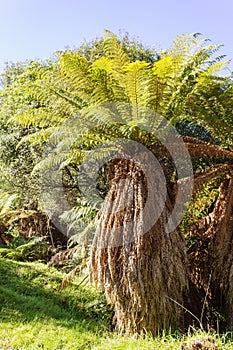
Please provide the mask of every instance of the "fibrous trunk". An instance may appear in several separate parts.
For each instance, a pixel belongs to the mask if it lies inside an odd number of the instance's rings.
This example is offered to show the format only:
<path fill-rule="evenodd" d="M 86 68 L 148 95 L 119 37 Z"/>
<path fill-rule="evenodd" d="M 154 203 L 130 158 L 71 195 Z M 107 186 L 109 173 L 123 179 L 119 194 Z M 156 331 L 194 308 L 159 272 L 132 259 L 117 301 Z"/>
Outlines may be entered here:
<path fill-rule="evenodd" d="M 193 246 L 189 254 L 190 267 L 192 280 L 196 287 L 201 293 L 203 297 L 202 302 L 206 301 L 206 305 L 203 304 L 207 317 L 207 321 L 215 327 L 216 321 L 214 314 L 221 315 L 224 320 L 224 328 L 232 329 L 233 325 L 233 245 L 233 176 L 227 175 L 219 188 L 219 195 L 212 212 L 193 228 L 191 234 L 196 238 L 197 242 Z"/>
<path fill-rule="evenodd" d="M 135 162 L 127 160 L 118 160 L 111 169 L 113 174 L 110 184 L 110 188 L 98 217 L 97 228 L 92 248 L 90 268 L 92 279 L 100 284 L 104 291 L 108 300 L 114 307 L 117 327 L 120 332 L 137 333 L 148 331 L 155 335 L 159 329 L 183 327 L 185 310 L 178 304 L 184 305 L 187 301 L 188 289 L 188 277 L 185 244 L 183 237 L 177 229 L 170 233 L 166 231 L 166 225 L 173 206 L 167 193 L 164 199 L 161 189 L 165 184 L 160 172 L 153 170 L 153 176 L 149 175 L 151 170 L 148 164 L 146 175 Z"/>

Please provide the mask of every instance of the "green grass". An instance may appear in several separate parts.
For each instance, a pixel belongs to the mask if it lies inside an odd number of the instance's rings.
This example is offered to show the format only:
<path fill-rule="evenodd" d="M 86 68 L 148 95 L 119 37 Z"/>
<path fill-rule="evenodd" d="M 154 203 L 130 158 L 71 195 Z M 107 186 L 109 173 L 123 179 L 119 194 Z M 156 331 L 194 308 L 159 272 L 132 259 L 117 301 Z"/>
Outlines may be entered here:
<path fill-rule="evenodd" d="M 76 278 L 72 284 L 58 294 L 57 288 L 65 274 L 53 268 L 49 270 L 46 265 L 39 263 L 24 263 L 0 258 L 0 349 L 52 349 L 73 349 L 133 349 L 179 349 L 182 341 L 191 341 L 195 338 L 202 338 L 208 335 L 203 333 L 196 333 L 191 337 L 187 338 L 180 335 L 166 335 L 153 339 L 149 336 L 142 338 L 119 336 L 109 330 L 111 312 L 106 305 L 102 294 L 91 285 L 80 285 L 80 279 Z M 233 344 L 228 336 L 211 335 L 220 349 L 233 350 Z"/>
<path fill-rule="evenodd" d="M 0 259 L 0 320 L 1 324 L 0 343 L 0 349 L 90 349 L 92 344 L 97 344 L 107 331 L 107 327 L 108 323 L 105 316 L 107 309 L 102 296 L 97 290 L 90 286 L 83 287 L 78 285 L 80 281 L 78 279 L 64 290 L 58 294 L 57 289 L 64 275 L 55 269 L 48 270 L 46 265 L 39 263 L 23 263 Z"/>

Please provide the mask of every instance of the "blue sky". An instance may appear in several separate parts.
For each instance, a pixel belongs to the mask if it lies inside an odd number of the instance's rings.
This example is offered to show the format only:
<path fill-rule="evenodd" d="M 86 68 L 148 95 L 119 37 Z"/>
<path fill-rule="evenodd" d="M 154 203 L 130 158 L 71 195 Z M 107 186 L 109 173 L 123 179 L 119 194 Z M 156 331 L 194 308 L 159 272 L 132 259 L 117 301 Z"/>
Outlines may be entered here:
<path fill-rule="evenodd" d="M 117 33 L 120 29 L 128 32 L 132 37 L 138 37 L 144 43 L 157 49 L 165 49 L 170 46 L 177 34 L 199 32 L 216 44 L 223 43 L 225 47 L 220 51 L 233 61 L 233 24 L 233 0 L 227 0 L 216 1 L 210 0 L 153 0 L 96 0 L 0 0 L 0 70 L 2 70 L 6 60 L 14 62 L 37 58 L 49 58 L 55 50 L 63 50 L 68 46 L 72 48 L 78 46 L 85 39 L 89 40 L 102 35 L 105 28 Z M 233 62 L 229 66 L 233 71 Z"/>

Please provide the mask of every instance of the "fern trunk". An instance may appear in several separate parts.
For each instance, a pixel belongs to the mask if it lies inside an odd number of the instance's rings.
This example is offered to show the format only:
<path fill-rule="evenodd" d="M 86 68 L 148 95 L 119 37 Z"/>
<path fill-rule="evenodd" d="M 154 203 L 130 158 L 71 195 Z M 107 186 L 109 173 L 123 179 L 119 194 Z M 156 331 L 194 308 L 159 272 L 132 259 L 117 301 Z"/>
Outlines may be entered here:
<path fill-rule="evenodd" d="M 163 184 L 164 179 L 159 174 L 154 174 L 154 183 L 148 184 L 143 172 L 132 162 L 121 160 L 115 164 L 109 191 L 98 218 L 98 223 L 91 255 L 90 269 L 92 280 L 98 282 L 104 291 L 108 300 L 114 307 L 117 327 L 120 333 L 140 333 L 144 331 L 149 331 L 155 335 L 159 329 L 184 327 L 184 309 L 178 305 L 186 303 L 188 294 L 188 279 L 185 243 L 178 229 L 171 233 L 166 233 L 165 226 L 172 208 L 171 201 L 167 196 L 165 205 L 161 201 L 159 189 Z M 145 223 L 151 221 L 151 217 L 156 217 L 160 209 L 162 212 L 158 220 L 147 230 Z M 150 201 L 150 208 L 145 210 L 149 190 L 153 197 Z"/>
<path fill-rule="evenodd" d="M 212 278 L 210 288 L 214 305 L 214 307 L 220 311 L 225 317 L 225 326 L 229 329 L 233 329 L 233 248 L 233 181 L 233 177 L 227 177 L 220 187 L 220 194 L 217 202 L 216 209 L 215 221 L 212 226 L 213 228 L 213 233 L 211 242 L 210 257 L 210 262 Z"/>
<path fill-rule="evenodd" d="M 202 304 L 206 299 L 205 312 L 205 322 L 209 325 L 216 327 L 216 314 L 218 320 L 223 329 L 233 329 L 233 252 L 232 248 L 233 238 L 233 177 L 227 176 L 220 186 L 220 192 L 213 212 L 209 215 L 200 223 L 196 226 L 192 233 L 197 238 L 197 243 L 193 246 L 189 256 L 191 275 L 192 281 L 195 285 L 198 291 L 202 291 Z"/>

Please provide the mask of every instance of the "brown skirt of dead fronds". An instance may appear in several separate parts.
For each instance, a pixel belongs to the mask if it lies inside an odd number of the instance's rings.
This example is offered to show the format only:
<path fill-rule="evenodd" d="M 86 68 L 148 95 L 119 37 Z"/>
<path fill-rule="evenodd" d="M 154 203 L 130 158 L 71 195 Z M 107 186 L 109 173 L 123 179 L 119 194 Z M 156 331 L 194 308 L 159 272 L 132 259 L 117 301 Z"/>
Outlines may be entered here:
<path fill-rule="evenodd" d="M 122 160 L 118 164 L 115 170 L 115 178 L 112 179 L 110 189 L 98 218 L 98 224 L 91 254 L 90 270 L 92 280 L 98 282 L 105 292 L 108 301 L 114 306 L 117 326 L 120 333 L 140 333 L 144 330 L 149 331 L 155 334 L 160 328 L 175 329 L 184 327 L 185 321 L 185 311 L 178 304 L 185 305 L 188 299 L 188 274 L 184 240 L 177 229 L 170 233 L 166 233 L 165 226 L 172 208 L 168 196 L 165 204 L 160 197 L 161 178 L 159 174 L 154 174 L 155 183 L 148 183 L 144 175 L 133 162 Z M 155 214 L 159 209 L 159 204 L 163 206 L 160 217 L 148 230 L 143 224 L 151 220 L 149 216 Z M 149 190 L 152 196 L 150 203 L 150 207 L 145 210 L 147 194 Z"/>
<path fill-rule="evenodd" d="M 231 171 L 224 179 L 219 188 L 219 194 L 213 209 L 214 210 L 198 222 L 194 224 L 190 231 L 190 235 L 196 241 L 192 246 L 188 254 L 190 269 L 190 274 L 192 281 L 202 296 L 202 304 L 205 300 L 208 305 L 207 312 L 209 325 L 219 322 L 218 315 L 221 316 L 221 322 L 224 328 L 232 329 L 233 325 L 233 251 L 232 247 L 233 237 L 233 175 Z M 211 315 L 209 314 L 214 310 Z"/>
<path fill-rule="evenodd" d="M 18 232 L 20 236 L 22 236 L 27 239 L 36 236 L 43 237 L 47 236 L 49 239 L 51 244 L 55 247 L 60 246 L 58 247 L 66 246 L 67 240 L 67 236 L 63 233 L 59 231 L 59 230 L 53 223 L 46 212 L 42 211 L 26 210 L 19 210 L 13 215 L 9 223 L 10 227 L 11 226 L 16 224 L 18 228 Z"/>

